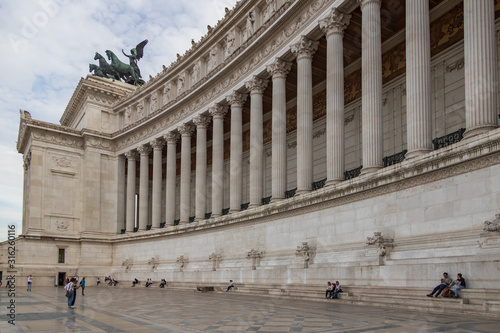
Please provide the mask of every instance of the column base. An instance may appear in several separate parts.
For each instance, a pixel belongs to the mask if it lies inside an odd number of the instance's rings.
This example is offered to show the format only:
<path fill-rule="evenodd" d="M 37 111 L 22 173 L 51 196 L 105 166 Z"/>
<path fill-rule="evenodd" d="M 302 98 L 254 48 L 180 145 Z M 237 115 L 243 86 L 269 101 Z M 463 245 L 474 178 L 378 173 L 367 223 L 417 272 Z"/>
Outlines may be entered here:
<path fill-rule="evenodd" d="M 230 209 L 229 212 L 229 214 L 240 212 L 242 210 L 234 209 Z"/>
<path fill-rule="evenodd" d="M 180 223 L 177 225 L 184 225 L 188 224 L 188 221 L 184 221 L 186 220 L 182 221 L 182 220 L 178 222 Z"/>
<path fill-rule="evenodd" d="M 273 196 L 270 201 L 272 203 L 284 200 L 286 198 L 282 197 L 275 197 Z"/>
<path fill-rule="evenodd" d="M 480 126 L 470 129 L 471 130 L 467 129 L 464 133 L 463 138 L 467 138 L 471 137 L 490 131 L 499 127 L 498 125 L 483 125 L 485 126 Z"/>
<path fill-rule="evenodd" d="M 216 218 L 222 216 L 222 214 L 213 214 L 212 212 L 211 218 Z"/>
<path fill-rule="evenodd" d="M 426 154 L 432 151 L 432 149 L 417 149 L 419 150 L 414 150 L 406 153 L 405 158 L 405 160 L 412 159 Z"/>
<path fill-rule="evenodd" d="M 299 195 L 305 194 L 311 192 L 311 190 L 307 189 L 303 189 L 305 190 L 297 190 L 295 194 L 296 196 Z"/>
<path fill-rule="evenodd" d="M 261 204 L 250 203 L 248 207 L 249 209 L 261 206 Z"/>
<path fill-rule="evenodd" d="M 325 187 L 332 186 L 337 184 L 343 181 L 345 179 L 334 179 L 330 180 L 327 180 L 325 183 Z"/>
<path fill-rule="evenodd" d="M 370 174 L 374 173 L 383 168 L 381 167 L 383 166 L 374 166 L 370 167 L 362 168 L 361 173 L 361 175 Z"/>

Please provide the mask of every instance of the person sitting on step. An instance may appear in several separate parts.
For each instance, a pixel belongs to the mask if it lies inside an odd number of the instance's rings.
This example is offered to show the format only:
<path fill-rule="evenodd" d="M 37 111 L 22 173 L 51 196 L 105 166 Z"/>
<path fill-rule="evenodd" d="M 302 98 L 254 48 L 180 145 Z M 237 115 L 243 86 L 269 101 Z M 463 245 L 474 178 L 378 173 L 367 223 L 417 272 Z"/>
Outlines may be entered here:
<path fill-rule="evenodd" d="M 337 282 L 333 285 L 334 291 L 333 289 L 330 298 L 333 298 L 338 299 L 338 293 L 342 293 L 343 291 L 339 282 L 340 281 L 335 281 Z"/>
<path fill-rule="evenodd" d="M 458 273 L 457 275 L 457 279 L 453 281 L 450 287 L 453 286 L 457 286 L 455 290 L 454 291 L 454 296 L 451 297 L 456 298 L 458 297 L 458 291 L 466 288 L 466 282 L 461 273 Z"/>
<path fill-rule="evenodd" d="M 435 297 L 438 297 L 441 292 L 446 288 L 447 288 L 451 285 L 452 281 L 452 279 L 447 275 L 449 274 L 445 272 L 444 274 L 443 272 L 443 278 L 441 279 L 441 283 L 437 286 L 434 289 L 430 294 L 427 294 L 427 297 L 431 297 L 435 295 L 433 294 L 436 293 Z"/>
<path fill-rule="evenodd" d="M 133 282 L 132 288 L 133 287 L 135 287 L 138 283 L 139 285 L 139 281 L 136 277 Z"/>
<path fill-rule="evenodd" d="M 229 284 L 226 291 L 227 293 L 232 287 L 233 289 L 234 285 L 233 280 L 230 280 Z"/>
<path fill-rule="evenodd" d="M 325 295 L 325 298 L 329 298 L 331 295 L 333 288 L 334 288 L 330 281 L 327 282 L 327 287 Z"/>

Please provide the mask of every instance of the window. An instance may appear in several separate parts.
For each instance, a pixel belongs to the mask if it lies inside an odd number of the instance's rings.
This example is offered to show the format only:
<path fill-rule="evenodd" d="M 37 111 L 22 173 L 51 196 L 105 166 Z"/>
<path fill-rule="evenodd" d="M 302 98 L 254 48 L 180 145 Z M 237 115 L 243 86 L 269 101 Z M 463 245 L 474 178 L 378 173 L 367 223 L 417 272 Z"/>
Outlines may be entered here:
<path fill-rule="evenodd" d="M 59 249 L 58 259 L 58 263 L 65 263 L 65 249 Z"/>

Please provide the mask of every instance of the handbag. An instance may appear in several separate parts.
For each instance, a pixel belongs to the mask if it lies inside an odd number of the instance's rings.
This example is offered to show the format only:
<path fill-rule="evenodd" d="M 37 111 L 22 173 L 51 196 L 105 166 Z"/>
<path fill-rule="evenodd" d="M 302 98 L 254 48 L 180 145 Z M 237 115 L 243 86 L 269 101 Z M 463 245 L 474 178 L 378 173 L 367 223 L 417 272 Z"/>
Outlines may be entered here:
<path fill-rule="evenodd" d="M 71 297 L 73 293 L 70 291 L 66 291 L 65 297 L 66 296 L 68 298 L 70 298 Z"/>

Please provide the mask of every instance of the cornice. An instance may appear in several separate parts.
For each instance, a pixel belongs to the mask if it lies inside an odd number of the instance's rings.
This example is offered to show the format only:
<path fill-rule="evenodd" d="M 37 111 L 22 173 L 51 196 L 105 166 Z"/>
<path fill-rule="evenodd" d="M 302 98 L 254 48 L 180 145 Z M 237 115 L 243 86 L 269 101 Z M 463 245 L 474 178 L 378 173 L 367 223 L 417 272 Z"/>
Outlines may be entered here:
<path fill-rule="evenodd" d="M 88 99 L 94 102 L 105 105 L 111 108 L 117 99 L 128 94 L 136 89 L 136 87 L 131 85 L 120 82 L 115 80 L 97 77 L 89 75 L 85 78 L 81 78 L 60 120 L 60 123 L 65 126 L 69 126 L 74 120 L 82 106 L 83 103 Z"/>
<path fill-rule="evenodd" d="M 278 9 L 268 22 L 259 28 L 251 38 L 247 41 L 219 66 L 224 69 L 210 73 L 193 87 L 185 92 L 162 108 L 142 119 L 138 122 L 122 130 L 116 132 L 112 135 L 117 141 L 117 150 L 128 148 L 137 142 L 132 137 L 141 140 L 147 140 L 147 135 L 164 131 L 171 127 L 178 121 L 186 121 L 197 112 L 207 108 L 210 104 L 221 100 L 233 90 L 243 87 L 243 81 L 256 69 L 264 66 L 266 61 L 272 58 L 290 42 L 299 35 L 303 33 L 301 29 L 309 24 L 322 13 L 326 6 L 330 4 L 330 0 L 316 0 L 314 1 L 294 1 L 288 2 Z M 270 25 L 275 25 L 270 29 Z M 235 61 L 237 56 L 239 61 Z M 260 43 L 256 44 L 258 39 Z"/>

